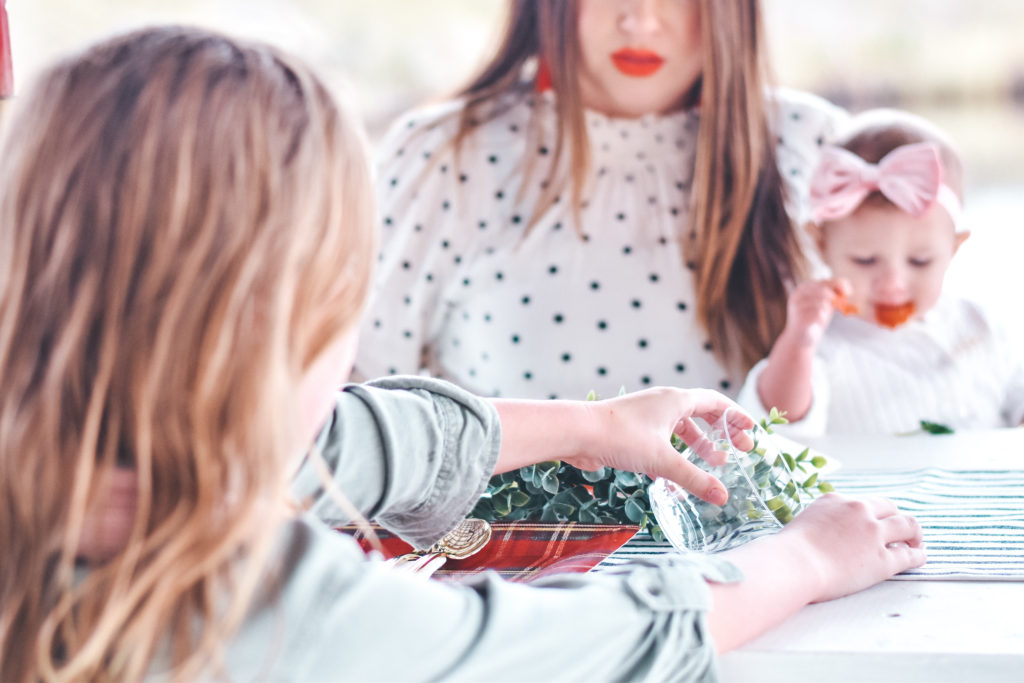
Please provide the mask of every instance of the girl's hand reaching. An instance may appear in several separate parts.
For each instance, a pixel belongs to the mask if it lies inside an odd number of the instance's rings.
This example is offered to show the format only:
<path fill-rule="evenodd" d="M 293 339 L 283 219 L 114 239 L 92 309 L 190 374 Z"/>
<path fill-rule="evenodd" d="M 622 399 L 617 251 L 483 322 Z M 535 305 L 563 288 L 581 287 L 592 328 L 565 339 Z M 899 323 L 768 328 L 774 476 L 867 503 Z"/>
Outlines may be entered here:
<path fill-rule="evenodd" d="M 745 431 L 754 427 L 754 420 L 728 398 L 712 390 L 659 387 L 600 401 L 495 401 L 502 418 L 503 440 L 498 472 L 535 462 L 558 459 L 584 470 L 596 470 L 604 466 L 670 479 L 706 501 L 721 505 L 728 499 L 728 493 L 719 480 L 686 460 L 669 442 L 674 433 L 713 466 L 724 462 L 725 454 L 717 449 L 694 419 L 699 418 L 712 425 L 724 424 L 730 437 L 738 448 L 752 448 L 752 437 Z"/>
<path fill-rule="evenodd" d="M 836 309 L 836 301 L 845 302 L 847 297 L 852 293 L 851 287 L 845 279 L 810 281 L 800 284 L 791 292 L 788 303 L 786 328 L 782 335 L 787 335 L 799 345 L 806 347 L 817 347 Z"/>
<path fill-rule="evenodd" d="M 813 399 L 812 376 L 814 354 L 837 308 L 846 316 L 856 310 L 846 299 L 853 292 L 849 282 L 844 279 L 805 281 L 794 288 L 788 299 L 786 326 L 774 344 L 765 367 L 757 381 L 758 396 L 763 406 L 776 408 L 785 413 L 791 422 L 802 420 L 809 410 Z"/>

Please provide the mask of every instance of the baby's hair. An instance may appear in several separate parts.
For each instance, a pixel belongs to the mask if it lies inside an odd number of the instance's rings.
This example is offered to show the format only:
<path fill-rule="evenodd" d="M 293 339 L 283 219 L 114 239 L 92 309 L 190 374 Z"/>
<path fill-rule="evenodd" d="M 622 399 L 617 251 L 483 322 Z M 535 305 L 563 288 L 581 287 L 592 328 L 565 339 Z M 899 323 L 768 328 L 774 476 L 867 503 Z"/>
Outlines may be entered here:
<path fill-rule="evenodd" d="M 962 201 L 963 197 L 963 169 L 960 157 L 949 137 L 932 122 L 920 116 L 903 110 L 882 108 L 863 111 L 856 115 L 834 144 L 855 154 L 870 163 L 875 164 L 895 149 L 905 145 L 924 142 L 932 142 L 938 146 L 942 162 L 944 181 Z M 865 204 L 887 204 L 891 203 L 880 192 L 875 191 L 865 199 Z"/>
<path fill-rule="evenodd" d="M 56 64 L 15 104 L 0 152 L 0 525 L 0 680 L 142 678 L 156 656 L 177 678 L 192 679 L 202 667 L 218 665 L 218 645 L 240 622 L 260 585 L 274 573 L 266 558 L 284 516 L 290 466 L 298 443 L 293 388 L 319 353 L 355 325 L 364 305 L 374 250 L 372 191 L 361 132 L 310 69 L 273 49 L 197 29 L 161 26 L 110 39 Z M 138 482 L 138 510 L 126 549 L 76 580 L 75 563 L 85 516 L 103 505 L 116 466 L 131 468 Z"/>

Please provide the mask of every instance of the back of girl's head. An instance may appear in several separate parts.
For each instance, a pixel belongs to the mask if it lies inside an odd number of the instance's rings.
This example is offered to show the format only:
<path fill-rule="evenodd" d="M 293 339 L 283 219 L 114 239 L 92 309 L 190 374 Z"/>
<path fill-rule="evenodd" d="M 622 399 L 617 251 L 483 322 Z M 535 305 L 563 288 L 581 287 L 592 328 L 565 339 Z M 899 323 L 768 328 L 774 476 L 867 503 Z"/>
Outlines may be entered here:
<path fill-rule="evenodd" d="M 934 143 L 938 147 L 943 167 L 943 180 L 962 200 L 963 188 L 963 167 L 958 153 L 949 137 L 933 123 L 918 115 L 903 110 L 880 108 L 857 113 L 834 144 L 855 154 L 870 163 L 875 164 L 896 148 L 911 144 L 926 142 Z M 874 192 L 865 202 L 888 202 L 880 193 Z"/>
<path fill-rule="evenodd" d="M 255 568 L 236 584 L 228 610 L 213 595 L 239 553 L 261 550 L 255 525 L 270 524 L 287 482 L 283 467 L 297 436 L 289 429 L 290 391 L 317 353 L 355 322 L 364 302 L 373 245 L 369 182 L 361 135 L 318 79 L 299 63 L 269 48 L 194 29 L 168 27 L 144 30 L 101 43 L 50 68 L 12 113 L 0 157 L 0 498 L 0 555 L 5 558 L 0 594 L 0 679 L 15 680 L 51 675 L 84 676 L 138 677 L 159 637 L 176 637 L 173 655 L 179 661 L 209 650 L 218 633 L 209 628 L 193 639 L 196 616 L 237 619 L 254 584 Z M 84 513 L 102 500 L 114 464 L 135 468 L 140 504 L 128 551 L 72 589 L 71 573 Z"/>

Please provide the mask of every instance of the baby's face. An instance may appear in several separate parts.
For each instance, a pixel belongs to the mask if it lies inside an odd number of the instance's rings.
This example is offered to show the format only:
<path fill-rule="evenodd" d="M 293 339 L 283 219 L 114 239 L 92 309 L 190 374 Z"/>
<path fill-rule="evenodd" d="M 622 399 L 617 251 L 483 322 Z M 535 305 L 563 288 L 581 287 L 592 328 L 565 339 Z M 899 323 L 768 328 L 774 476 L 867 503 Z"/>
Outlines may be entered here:
<path fill-rule="evenodd" d="M 955 252 L 968 234 L 956 233 L 952 219 L 941 207 L 935 206 L 923 216 L 916 218 L 892 205 L 861 205 L 851 216 L 825 224 L 819 236 L 819 243 L 826 263 L 831 267 L 834 277 L 847 279 L 852 286 L 851 302 L 859 308 L 861 318 L 893 326 L 901 321 L 898 311 L 913 311 L 914 317 L 922 315 L 934 306 L 940 295 L 945 275 Z M 886 318 L 892 315 L 898 316 L 896 322 Z"/>

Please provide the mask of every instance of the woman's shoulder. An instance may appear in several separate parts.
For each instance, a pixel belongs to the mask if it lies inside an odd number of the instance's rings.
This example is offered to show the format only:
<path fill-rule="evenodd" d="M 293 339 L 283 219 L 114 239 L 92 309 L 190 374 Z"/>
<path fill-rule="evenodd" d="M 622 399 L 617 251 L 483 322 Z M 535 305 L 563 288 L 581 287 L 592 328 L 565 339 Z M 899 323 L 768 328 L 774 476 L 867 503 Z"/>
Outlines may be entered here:
<path fill-rule="evenodd" d="M 528 122 L 533 103 L 530 98 L 518 93 L 510 93 L 483 104 L 474 113 L 480 121 L 465 120 L 467 105 L 465 98 L 456 98 L 415 107 L 401 115 L 389 126 L 377 149 L 393 153 L 413 147 L 435 147 L 439 144 L 454 141 L 464 123 L 468 126 L 464 139 L 466 144 L 487 143 L 508 143 L 521 138 Z"/>
<path fill-rule="evenodd" d="M 806 91 L 787 87 L 777 86 L 767 90 L 767 100 L 781 114 L 789 114 L 792 118 L 794 114 L 845 120 L 850 115 L 844 108 L 819 95 Z"/>
<path fill-rule="evenodd" d="M 769 116 L 775 131 L 783 144 L 795 145 L 811 144 L 816 148 L 832 140 L 850 118 L 848 111 L 824 98 L 809 92 L 788 88 L 777 87 L 768 91 Z"/>

